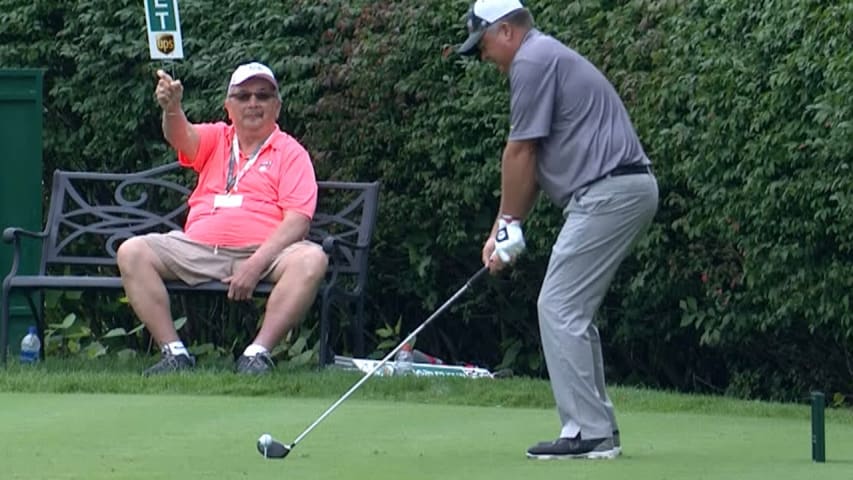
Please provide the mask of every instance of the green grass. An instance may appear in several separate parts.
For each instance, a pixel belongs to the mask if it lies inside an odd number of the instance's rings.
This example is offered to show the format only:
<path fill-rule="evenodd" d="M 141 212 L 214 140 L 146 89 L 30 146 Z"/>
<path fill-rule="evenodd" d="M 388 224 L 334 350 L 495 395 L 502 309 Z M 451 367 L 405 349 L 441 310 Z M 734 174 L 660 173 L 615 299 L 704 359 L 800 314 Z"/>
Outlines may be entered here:
<path fill-rule="evenodd" d="M 290 442 L 361 376 L 349 372 L 282 369 L 268 378 L 242 378 L 215 367 L 188 375 L 144 379 L 138 374 L 142 364 L 49 362 L 34 369 L 13 365 L 0 373 L 0 479 L 238 479 L 263 477 L 369 479 L 552 479 L 751 479 L 850 478 L 853 471 L 853 411 L 827 410 L 827 464 L 811 463 L 809 408 L 805 405 L 766 403 L 620 387 L 610 389 L 620 417 L 625 454 L 616 461 L 537 462 L 524 459 L 524 449 L 531 443 L 552 437 L 559 429 L 547 381 L 531 379 L 472 380 L 455 378 L 373 378 L 304 439 L 285 461 L 264 461 L 253 449 L 259 433 L 268 432 L 284 442 Z"/>

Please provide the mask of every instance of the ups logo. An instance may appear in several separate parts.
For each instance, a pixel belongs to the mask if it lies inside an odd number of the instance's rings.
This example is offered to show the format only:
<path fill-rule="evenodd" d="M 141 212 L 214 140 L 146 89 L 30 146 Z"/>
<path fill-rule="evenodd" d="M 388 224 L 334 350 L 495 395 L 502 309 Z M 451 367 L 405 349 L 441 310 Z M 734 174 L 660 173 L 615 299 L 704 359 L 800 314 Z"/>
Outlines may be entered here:
<path fill-rule="evenodd" d="M 161 34 L 156 39 L 156 46 L 159 51 L 165 54 L 171 54 L 175 49 L 175 37 L 171 34 Z"/>

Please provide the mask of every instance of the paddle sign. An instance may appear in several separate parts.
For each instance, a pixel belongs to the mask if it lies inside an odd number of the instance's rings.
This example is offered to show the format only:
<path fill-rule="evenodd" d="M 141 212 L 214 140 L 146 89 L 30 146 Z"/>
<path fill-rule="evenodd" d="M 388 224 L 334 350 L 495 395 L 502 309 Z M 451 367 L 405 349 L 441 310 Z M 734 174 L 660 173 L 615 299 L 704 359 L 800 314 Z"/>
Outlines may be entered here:
<path fill-rule="evenodd" d="M 178 8 L 178 0 L 144 0 L 150 55 L 151 59 L 165 60 L 183 59 L 182 41 Z"/>

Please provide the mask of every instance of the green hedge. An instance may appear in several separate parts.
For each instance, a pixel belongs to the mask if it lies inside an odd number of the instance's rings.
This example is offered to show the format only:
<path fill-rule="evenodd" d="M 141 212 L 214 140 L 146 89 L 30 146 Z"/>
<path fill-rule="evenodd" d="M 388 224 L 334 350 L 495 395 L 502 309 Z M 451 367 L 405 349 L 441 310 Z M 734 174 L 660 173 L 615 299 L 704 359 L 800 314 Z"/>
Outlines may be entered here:
<path fill-rule="evenodd" d="M 652 228 L 620 272 L 600 313 L 612 381 L 778 398 L 796 398 L 809 388 L 853 392 L 848 356 L 853 341 L 851 299 L 853 288 L 853 178 L 851 171 L 853 72 L 853 6 L 850 2 L 791 0 L 529 1 L 539 25 L 596 62 L 624 97 L 661 182 L 661 209 Z M 466 2 L 439 0 L 380 2 L 345 0 L 272 2 L 189 0 L 180 3 L 186 60 L 168 66 L 185 83 L 188 117 L 196 121 L 224 118 L 221 103 L 227 76 L 237 63 L 256 59 L 268 63 L 279 74 L 285 101 L 280 122 L 311 150 L 320 178 L 383 181 L 381 210 L 372 259 L 368 310 L 371 330 L 401 322 L 405 331 L 416 326 L 478 268 L 479 251 L 499 201 L 499 158 L 507 130 L 507 83 L 492 67 L 456 56 L 451 48 L 463 38 Z M 0 65 L 46 68 L 45 179 L 54 167 L 112 171 L 137 169 L 172 160 L 159 131 L 159 111 L 153 98 L 154 70 L 163 66 L 148 60 L 142 4 L 126 0 L 6 1 L 0 11 Z M 453 361 L 477 361 L 493 368 L 508 366 L 524 374 L 543 374 L 534 304 L 550 246 L 559 225 L 559 212 L 542 200 L 526 227 L 530 250 L 514 272 L 474 288 L 419 339 L 419 346 Z"/>

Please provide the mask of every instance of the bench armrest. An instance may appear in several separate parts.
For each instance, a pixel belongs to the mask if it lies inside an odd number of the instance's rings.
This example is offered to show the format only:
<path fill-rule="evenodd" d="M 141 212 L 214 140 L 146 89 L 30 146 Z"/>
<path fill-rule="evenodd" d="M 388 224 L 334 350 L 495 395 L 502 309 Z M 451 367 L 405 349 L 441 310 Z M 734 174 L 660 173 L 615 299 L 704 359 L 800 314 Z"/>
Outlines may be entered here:
<path fill-rule="evenodd" d="M 14 246 L 14 251 L 9 273 L 7 277 L 8 279 L 17 275 L 20 266 L 22 254 L 21 247 L 21 237 L 26 236 L 36 238 L 47 238 L 47 231 L 39 232 L 34 232 L 15 227 L 10 227 L 3 230 L 2 239 L 5 243 L 12 243 Z"/>
<path fill-rule="evenodd" d="M 336 244 L 355 249 L 364 249 L 369 247 L 369 244 L 356 244 L 339 238 L 333 235 L 329 235 L 324 238 L 322 242 L 322 247 L 325 252 L 330 255 L 333 253 Z"/>
<path fill-rule="evenodd" d="M 329 235 L 322 239 L 322 245 L 323 251 L 330 257 L 330 264 L 337 262 L 340 255 L 335 255 L 336 251 L 340 252 L 339 247 L 344 247 L 355 250 L 356 249 L 366 249 L 370 247 L 369 243 L 363 244 L 358 244 L 344 240 L 333 235 Z M 325 289 L 327 293 L 335 289 L 338 283 L 339 269 L 337 268 L 333 268 L 327 282 Z"/>
<path fill-rule="evenodd" d="M 2 235 L 2 240 L 6 243 L 13 243 L 18 237 L 23 236 L 28 236 L 34 238 L 44 238 L 47 236 L 47 232 L 34 232 L 26 230 L 21 228 L 13 227 L 9 227 L 4 229 Z"/>

